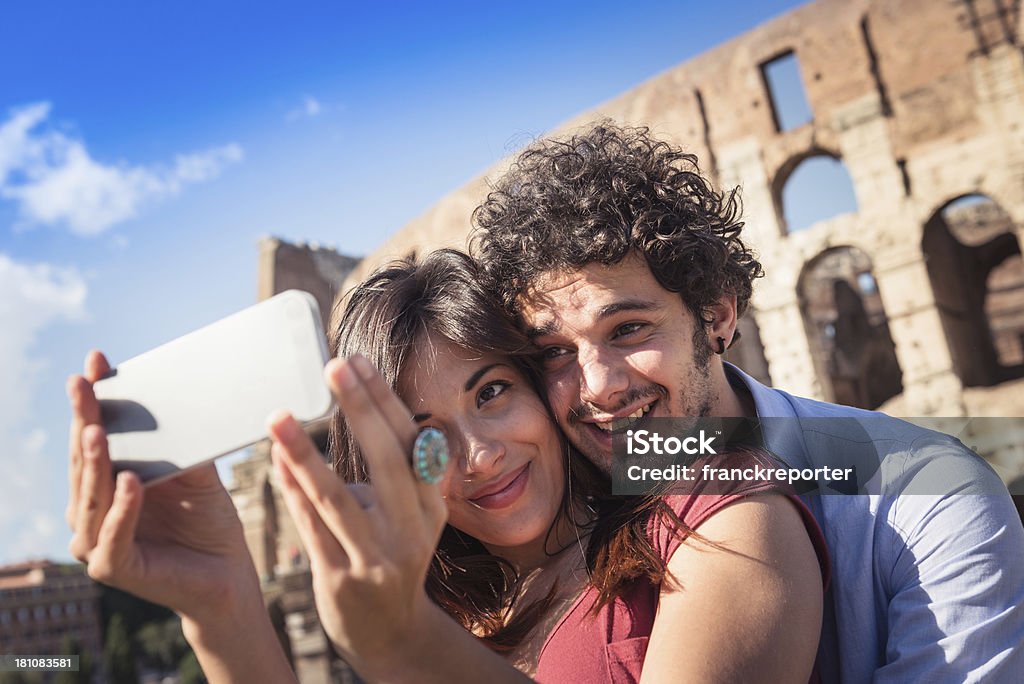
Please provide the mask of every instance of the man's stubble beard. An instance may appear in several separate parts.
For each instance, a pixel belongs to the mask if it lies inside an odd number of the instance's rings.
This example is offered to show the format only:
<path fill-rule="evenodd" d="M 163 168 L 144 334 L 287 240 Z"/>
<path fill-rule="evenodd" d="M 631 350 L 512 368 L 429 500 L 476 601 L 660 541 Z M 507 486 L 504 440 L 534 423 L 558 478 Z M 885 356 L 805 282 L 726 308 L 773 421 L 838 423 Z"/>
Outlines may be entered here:
<path fill-rule="evenodd" d="M 711 376 L 711 361 L 712 351 L 707 342 L 706 331 L 698 315 L 696 319 L 692 339 L 693 352 L 692 356 L 693 364 L 691 377 L 683 379 L 682 387 L 694 384 L 700 389 L 695 395 L 698 399 L 698 403 L 694 410 L 684 412 L 694 417 L 707 417 L 711 415 L 715 397 L 712 389 Z"/>

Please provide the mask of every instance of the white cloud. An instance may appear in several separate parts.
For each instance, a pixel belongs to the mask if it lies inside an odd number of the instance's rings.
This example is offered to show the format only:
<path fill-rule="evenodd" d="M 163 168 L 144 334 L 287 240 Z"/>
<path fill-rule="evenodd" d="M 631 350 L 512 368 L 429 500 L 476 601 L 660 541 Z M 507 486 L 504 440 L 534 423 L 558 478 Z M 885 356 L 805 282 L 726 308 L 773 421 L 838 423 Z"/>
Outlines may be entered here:
<path fill-rule="evenodd" d="M 312 118 L 317 116 L 322 112 L 323 108 L 320 102 L 315 98 L 307 95 L 303 100 L 301 106 L 291 110 L 287 113 L 286 117 L 288 121 L 294 121 L 301 118 Z"/>
<path fill-rule="evenodd" d="M 84 143 L 55 130 L 41 129 L 50 115 L 50 103 L 38 103 L 12 111 L 8 120 L 0 125 L 0 197 L 15 201 L 24 220 L 29 224 L 64 225 L 78 235 L 98 235 L 116 224 L 135 217 L 145 204 L 178 195 L 185 185 L 209 181 L 219 176 L 226 167 L 242 160 L 244 153 L 239 145 L 231 144 L 177 157 L 172 166 L 135 166 L 125 163 L 107 165 L 92 158 Z"/>
<path fill-rule="evenodd" d="M 66 494 L 66 467 L 61 442 L 33 423 L 32 407 L 45 361 L 31 352 L 39 335 L 56 322 L 80 320 L 85 316 L 86 285 L 81 275 L 73 269 L 59 269 L 47 264 L 20 264 L 0 252 L 0 331 L 0 357 L 5 360 L 0 366 L 0 444 L 6 445 L 0 455 L 0 534 L 5 541 L 0 551 L 1 562 L 51 554 L 67 534 L 61 516 Z"/>

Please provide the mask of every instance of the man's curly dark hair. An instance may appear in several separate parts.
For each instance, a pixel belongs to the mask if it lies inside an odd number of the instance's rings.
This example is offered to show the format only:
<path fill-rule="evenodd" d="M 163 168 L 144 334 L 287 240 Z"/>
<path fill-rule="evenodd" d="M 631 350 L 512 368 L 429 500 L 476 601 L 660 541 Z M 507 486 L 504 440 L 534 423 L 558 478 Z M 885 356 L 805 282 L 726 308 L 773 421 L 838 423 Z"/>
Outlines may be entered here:
<path fill-rule="evenodd" d="M 699 171 L 696 157 L 653 137 L 648 128 L 621 127 L 609 122 L 600 122 L 587 131 L 564 140 L 544 139 L 525 149 L 507 173 L 495 183 L 485 201 L 474 212 L 471 248 L 491 286 L 511 313 L 517 313 L 519 301 L 539 277 L 552 272 L 577 270 L 591 263 L 616 264 L 635 250 L 644 257 L 657 281 L 669 291 L 679 292 L 688 308 L 707 325 L 707 310 L 726 294 L 736 295 L 738 315 L 744 312 L 750 300 L 753 279 L 762 275 L 761 265 L 741 239 L 740 203 L 736 190 L 717 193 Z"/>

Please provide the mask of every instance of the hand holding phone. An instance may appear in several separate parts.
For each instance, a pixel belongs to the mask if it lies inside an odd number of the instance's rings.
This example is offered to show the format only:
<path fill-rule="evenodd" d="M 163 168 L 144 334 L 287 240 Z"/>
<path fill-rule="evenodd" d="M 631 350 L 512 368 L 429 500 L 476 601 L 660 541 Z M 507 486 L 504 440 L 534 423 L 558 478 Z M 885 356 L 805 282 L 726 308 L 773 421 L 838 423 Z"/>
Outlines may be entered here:
<path fill-rule="evenodd" d="M 136 474 L 123 470 L 114 481 L 105 433 L 100 424 L 100 407 L 93 392 L 94 383 L 109 371 L 109 364 L 100 352 L 88 354 L 84 374 L 69 377 L 68 392 L 72 414 L 69 447 L 69 498 L 66 519 L 74 533 L 69 548 L 73 556 L 87 565 L 89 577 L 172 609 L 182 617 L 182 626 L 206 673 L 223 680 L 225 667 L 237 681 L 295 681 L 268 618 L 260 585 L 235 506 L 212 465 L 199 466 L 156 486 L 144 490 Z M 246 625 L 244 645 L 238 646 L 237 625 Z"/>
<path fill-rule="evenodd" d="M 265 439 L 265 418 L 276 409 L 287 409 L 302 423 L 308 424 L 328 416 L 333 399 L 322 373 L 328 355 L 316 300 L 308 293 L 292 289 L 118 365 L 94 385 L 115 470 L 131 469 L 148 485 Z"/>

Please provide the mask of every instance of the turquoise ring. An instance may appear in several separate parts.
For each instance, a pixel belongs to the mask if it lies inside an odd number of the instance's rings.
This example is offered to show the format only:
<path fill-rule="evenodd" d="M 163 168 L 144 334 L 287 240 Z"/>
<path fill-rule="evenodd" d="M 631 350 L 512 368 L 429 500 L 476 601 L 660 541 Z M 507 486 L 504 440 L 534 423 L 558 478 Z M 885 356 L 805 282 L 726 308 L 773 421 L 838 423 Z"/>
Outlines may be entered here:
<path fill-rule="evenodd" d="M 425 428 L 419 432 L 413 447 L 413 468 L 417 478 L 421 481 L 428 484 L 434 484 L 441 480 L 445 472 L 449 457 L 449 452 L 447 440 L 443 433 L 434 428 Z"/>

